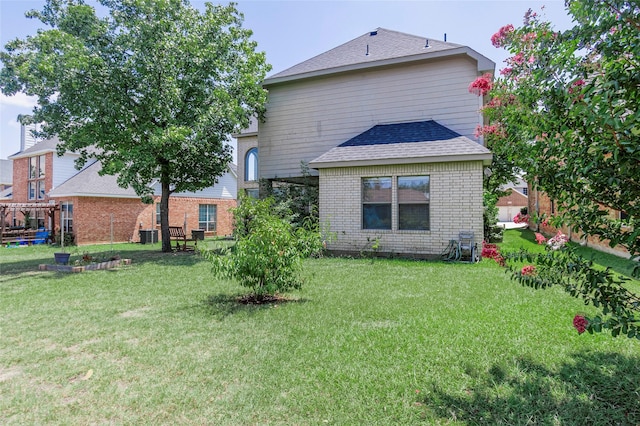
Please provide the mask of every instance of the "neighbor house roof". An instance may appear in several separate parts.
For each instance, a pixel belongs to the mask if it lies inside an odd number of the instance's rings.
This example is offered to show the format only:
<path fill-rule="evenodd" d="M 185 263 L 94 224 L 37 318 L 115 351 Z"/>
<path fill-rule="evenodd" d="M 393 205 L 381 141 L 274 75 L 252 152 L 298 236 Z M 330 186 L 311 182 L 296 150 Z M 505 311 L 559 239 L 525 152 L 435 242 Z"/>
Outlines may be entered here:
<path fill-rule="evenodd" d="M 528 197 L 517 190 L 513 188 L 508 189 L 509 194 L 499 198 L 495 206 L 501 207 L 512 206 L 528 206 Z"/>
<path fill-rule="evenodd" d="M 432 120 L 426 121 L 377 125 L 345 142 L 308 163 L 312 168 L 347 167 L 393 164 L 406 164 L 459 161 L 481 161 L 488 165 L 492 158 L 491 152 L 480 144 L 445 127 Z"/>
<path fill-rule="evenodd" d="M 132 187 L 124 188 L 120 187 L 117 182 L 117 175 L 100 175 L 101 163 L 96 161 L 79 172 L 49 192 L 50 198 L 61 197 L 79 196 L 96 197 L 125 198 L 140 198 Z M 237 179 L 237 165 L 230 163 L 227 170 Z"/>
<path fill-rule="evenodd" d="M 467 46 L 427 38 L 381 28 L 378 28 L 337 47 L 291 67 L 264 80 L 265 86 L 282 82 L 368 68 L 432 59 L 448 56 L 459 55 L 465 55 L 477 61 L 478 65 L 478 72 L 492 72 L 495 68 L 495 63 Z"/>
<path fill-rule="evenodd" d="M 132 188 L 123 188 L 117 185 L 117 176 L 113 175 L 108 175 L 100 176 L 99 172 L 101 169 L 101 163 L 97 161 L 79 172 L 69 179 L 50 191 L 48 195 L 52 198 L 58 197 L 79 196 L 104 197 L 127 198 L 140 198 Z"/>
<path fill-rule="evenodd" d="M 50 152 L 55 152 L 57 146 L 60 142 L 57 136 L 49 139 L 43 140 L 28 148 L 23 151 L 19 152 L 8 157 L 11 160 L 38 155 Z"/>

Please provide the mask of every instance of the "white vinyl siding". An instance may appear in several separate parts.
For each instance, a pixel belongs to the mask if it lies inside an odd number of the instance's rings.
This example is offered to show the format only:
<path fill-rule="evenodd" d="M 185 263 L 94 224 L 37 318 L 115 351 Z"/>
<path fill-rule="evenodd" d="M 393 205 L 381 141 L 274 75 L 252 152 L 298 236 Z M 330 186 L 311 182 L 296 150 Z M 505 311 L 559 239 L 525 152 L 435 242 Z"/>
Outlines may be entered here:
<path fill-rule="evenodd" d="M 381 70 L 371 70 L 269 86 L 269 100 L 265 122 L 260 124 L 259 144 L 260 152 L 260 176 L 265 178 L 300 176 L 300 161 L 309 161 L 375 125 L 405 121 L 433 120 L 463 135 L 471 138 L 480 119 L 477 96 L 469 93 L 467 87 L 477 76 L 477 63 L 463 56 L 411 65 L 396 66 Z"/>

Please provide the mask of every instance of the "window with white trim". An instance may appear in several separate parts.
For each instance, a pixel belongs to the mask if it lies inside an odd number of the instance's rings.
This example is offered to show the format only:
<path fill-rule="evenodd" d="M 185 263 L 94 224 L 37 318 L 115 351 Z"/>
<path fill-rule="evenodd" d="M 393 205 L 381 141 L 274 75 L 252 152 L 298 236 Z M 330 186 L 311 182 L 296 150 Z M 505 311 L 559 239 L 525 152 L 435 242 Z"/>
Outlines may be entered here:
<path fill-rule="evenodd" d="M 28 200 L 41 200 L 45 198 L 45 175 L 46 157 L 44 154 L 39 156 L 34 156 L 29 158 L 28 183 Z"/>
<path fill-rule="evenodd" d="M 199 229 L 204 230 L 209 232 L 216 231 L 217 205 L 201 204 L 199 207 L 199 224 L 198 222 Z"/>

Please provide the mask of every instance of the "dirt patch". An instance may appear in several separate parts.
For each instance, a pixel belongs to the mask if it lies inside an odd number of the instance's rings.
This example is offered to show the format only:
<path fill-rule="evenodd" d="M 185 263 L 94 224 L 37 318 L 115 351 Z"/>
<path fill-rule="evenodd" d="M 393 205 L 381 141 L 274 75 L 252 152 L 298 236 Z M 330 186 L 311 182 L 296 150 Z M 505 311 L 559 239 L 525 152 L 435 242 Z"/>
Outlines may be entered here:
<path fill-rule="evenodd" d="M 143 307 L 141 308 L 124 312 L 119 315 L 120 317 L 125 318 L 130 318 L 143 317 L 147 311 L 148 311 L 152 308 L 149 307 Z"/>
<path fill-rule="evenodd" d="M 15 377 L 17 377 L 23 374 L 23 370 L 19 367 L 3 368 L 0 367 L 0 382 L 8 381 L 9 380 Z"/>

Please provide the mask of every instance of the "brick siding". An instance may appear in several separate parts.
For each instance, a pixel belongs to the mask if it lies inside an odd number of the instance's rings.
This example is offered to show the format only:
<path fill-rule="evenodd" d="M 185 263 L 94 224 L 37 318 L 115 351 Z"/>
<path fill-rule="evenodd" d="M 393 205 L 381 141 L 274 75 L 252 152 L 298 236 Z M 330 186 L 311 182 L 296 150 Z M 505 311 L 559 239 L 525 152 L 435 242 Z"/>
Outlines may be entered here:
<path fill-rule="evenodd" d="M 595 236 L 585 237 L 583 233 L 573 231 L 567 226 L 558 228 L 548 225 L 530 223 L 529 228 L 542 233 L 547 236 L 553 236 L 560 230 L 569 237 L 572 241 L 595 249 L 601 251 L 620 256 L 629 256 L 629 252 L 624 247 L 618 246 L 612 248 L 609 245 L 609 240 L 602 240 Z M 529 190 L 529 213 L 537 212 L 539 216 L 549 217 L 557 214 L 557 210 L 558 206 L 557 202 L 552 205 L 552 200 L 543 192 L 537 191 L 530 187 Z"/>
<path fill-rule="evenodd" d="M 160 226 L 155 224 L 156 218 L 156 209 L 155 204 L 144 204 L 137 199 L 94 197 L 72 197 L 70 198 L 58 198 L 56 202 L 72 202 L 74 211 L 73 224 L 76 241 L 78 245 L 97 243 L 107 243 L 111 241 L 111 226 L 113 222 L 113 242 L 139 242 L 139 229 L 158 229 L 158 237 L 161 238 Z M 229 209 L 236 206 L 236 200 L 176 197 L 170 199 L 169 211 L 170 217 L 170 226 L 183 226 L 186 218 L 188 236 L 193 229 L 198 229 L 198 209 L 200 204 L 215 204 L 217 208 L 217 215 L 216 232 L 208 232 L 207 236 L 218 235 L 224 236 L 232 234 L 232 215 Z M 159 197 L 155 200 L 159 202 Z"/>
<path fill-rule="evenodd" d="M 341 252 L 357 252 L 370 250 L 372 241 L 379 239 L 381 253 L 405 255 L 437 256 L 444 250 L 451 239 L 457 239 L 460 230 L 470 230 L 474 232 L 476 241 L 479 245 L 483 239 L 482 162 L 462 162 L 343 168 L 320 169 L 320 219 L 322 224 L 329 227 L 335 239 L 327 245 L 330 250 Z M 396 176 L 430 175 L 430 231 L 397 230 L 398 211 L 396 191 L 393 191 L 392 210 L 392 230 L 362 230 L 361 177 L 373 177 L 392 176 L 394 189 L 397 185 Z"/>

